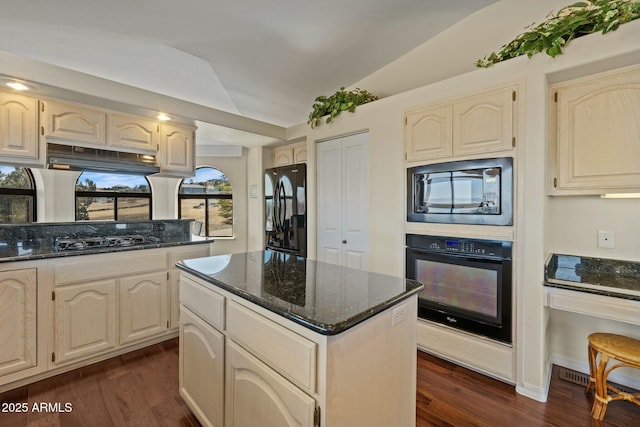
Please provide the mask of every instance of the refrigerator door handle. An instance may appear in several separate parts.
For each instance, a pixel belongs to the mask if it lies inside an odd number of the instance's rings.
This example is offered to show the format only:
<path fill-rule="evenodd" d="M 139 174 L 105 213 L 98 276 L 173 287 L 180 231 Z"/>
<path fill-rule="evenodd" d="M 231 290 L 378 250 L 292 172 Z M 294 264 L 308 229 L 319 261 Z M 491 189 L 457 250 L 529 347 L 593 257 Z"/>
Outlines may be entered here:
<path fill-rule="evenodd" d="M 273 207 L 273 227 L 276 232 L 280 232 L 281 228 L 279 222 L 279 189 L 280 185 L 279 181 L 275 184 L 274 188 Z"/>

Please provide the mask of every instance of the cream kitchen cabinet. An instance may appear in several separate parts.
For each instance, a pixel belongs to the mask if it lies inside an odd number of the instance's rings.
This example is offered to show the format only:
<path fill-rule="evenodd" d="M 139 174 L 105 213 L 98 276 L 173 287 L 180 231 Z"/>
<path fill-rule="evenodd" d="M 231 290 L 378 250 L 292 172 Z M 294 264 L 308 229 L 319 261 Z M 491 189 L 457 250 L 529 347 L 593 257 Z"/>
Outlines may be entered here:
<path fill-rule="evenodd" d="M 167 332 L 169 328 L 168 303 L 168 286 L 167 273 L 160 271 L 120 279 L 119 287 L 120 293 L 120 343 L 125 344 L 161 334 Z"/>
<path fill-rule="evenodd" d="M 158 160 L 160 168 L 160 174 L 169 176 L 188 177 L 194 175 L 195 161 L 195 132 L 193 128 L 164 124 L 160 126 L 160 143 L 158 153 Z"/>
<path fill-rule="evenodd" d="M 416 317 L 408 315 L 399 322 L 392 322 L 392 312 L 417 313 L 417 299 L 415 295 L 336 335 L 324 335 L 251 301 L 184 270 L 180 285 L 181 310 L 180 331 L 180 394 L 203 425 L 248 426 L 265 426 L 412 425 L 415 421 L 415 390 L 411 385 L 411 378 L 415 379 L 415 335 Z M 184 263 L 184 267 L 199 271 L 219 271 L 218 263 L 225 261 L 220 257 L 211 257 L 205 262 Z M 262 294 L 259 278 L 250 277 L 241 289 L 253 298 Z M 247 277 L 252 266 L 241 267 L 231 258 L 228 278 L 245 271 L 240 277 Z M 307 295 L 311 306 L 325 298 L 309 290 L 313 295 Z M 217 393 L 221 391 L 213 385 L 224 384 L 223 407 Z M 219 376 L 219 359 L 223 359 L 224 377 Z M 392 370 L 394 375 L 372 375 L 372 373 Z"/>
<path fill-rule="evenodd" d="M 293 148 L 289 146 L 281 146 L 283 147 L 278 147 L 273 150 L 273 163 L 274 167 L 280 166 L 289 165 L 294 163 L 293 156 Z"/>
<path fill-rule="evenodd" d="M 37 334 L 36 330 L 37 310 L 37 270 L 33 268 L 0 272 L 0 343 L 0 377 L 33 368 L 37 365 Z"/>
<path fill-rule="evenodd" d="M 8 93 L 0 92 L 0 161 L 15 165 L 38 166 L 44 165 L 44 157 L 39 147 L 38 126 L 38 101 L 33 98 Z"/>
<path fill-rule="evenodd" d="M 55 347 L 52 361 L 59 364 L 95 355 L 113 349 L 118 345 L 117 334 L 117 283 L 115 279 L 108 279 L 93 282 L 59 287 L 55 289 Z"/>
<path fill-rule="evenodd" d="M 225 319 L 225 297 L 214 291 L 204 287 L 189 278 L 185 278 L 180 282 L 181 312 L 180 325 L 179 392 L 196 416 L 204 426 L 220 426 L 227 425 L 224 421 L 224 377 L 225 339 L 224 335 Z"/>
<path fill-rule="evenodd" d="M 416 110 L 406 113 L 405 118 L 405 140 L 407 156 L 407 160 L 423 160 L 451 157 L 453 152 L 452 140 L 452 105 L 445 105 Z"/>
<path fill-rule="evenodd" d="M 109 114 L 109 128 L 107 145 L 117 150 L 122 149 L 139 153 L 157 154 L 160 134 L 159 131 L 159 124 L 155 121 L 133 116 L 114 114 Z"/>
<path fill-rule="evenodd" d="M 275 323 L 246 307 L 234 302 L 229 303 L 226 297 L 187 276 L 183 276 L 181 283 L 180 360 L 180 394 L 204 426 L 283 426 L 288 425 L 313 426 L 316 401 L 311 395 L 315 390 L 316 366 L 316 344 Z M 306 391 L 293 383 L 302 384 Z M 241 347 L 251 350 L 253 355 Z"/>
<path fill-rule="evenodd" d="M 307 151 L 306 142 L 301 142 L 273 148 L 273 163 L 274 167 L 300 163 L 306 163 L 307 159 Z"/>
<path fill-rule="evenodd" d="M 87 145 L 93 145 L 106 146 L 107 111 L 91 108 L 83 105 L 50 101 L 43 101 L 42 104 L 41 124 L 42 128 L 41 132 L 48 142 L 77 143 Z"/>
<path fill-rule="evenodd" d="M 227 397 L 225 407 L 226 426 L 233 427 L 249 427 L 258 425 L 268 427 L 291 426 L 314 426 L 314 416 L 316 408 L 316 400 L 296 387 L 264 363 L 230 339 L 227 343 L 225 359 L 226 363 L 225 370 L 226 379 L 225 384 L 225 393 Z"/>
<path fill-rule="evenodd" d="M 205 257 L 210 255 L 210 245 L 197 245 L 184 247 L 174 248 L 169 252 L 168 259 L 169 283 L 169 328 L 176 331 L 179 327 L 180 305 L 179 293 L 180 285 L 180 271 L 174 265 L 179 261 L 186 259 L 198 258 Z"/>
<path fill-rule="evenodd" d="M 623 192 L 640 192 L 640 186 L 640 94 L 640 66 L 634 66 L 557 84 L 550 88 L 550 134 L 549 191 L 551 195 L 597 194 Z"/>
<path fill-rule="evenodd" d="M 52 360 L 56 365 L 64 364 L 99 355 L 129 344 L 168 333 L 168 273 L 166 269 L 167 256 L 165 250 L 157 249 L 82 256 L 80 263 L 77 256 L 57 261 L 54 265 L 54 287 L 52 295 L 54 302 L 54 344 Z"/>
<path fill-rule="evenodd" d="M 446 103 L 420 108 L 406 112 L 404 135 L 407 162 L 422 161 L 510 150 L 515 146 L 517 107 L 517 85 L 492 90 Z"/>

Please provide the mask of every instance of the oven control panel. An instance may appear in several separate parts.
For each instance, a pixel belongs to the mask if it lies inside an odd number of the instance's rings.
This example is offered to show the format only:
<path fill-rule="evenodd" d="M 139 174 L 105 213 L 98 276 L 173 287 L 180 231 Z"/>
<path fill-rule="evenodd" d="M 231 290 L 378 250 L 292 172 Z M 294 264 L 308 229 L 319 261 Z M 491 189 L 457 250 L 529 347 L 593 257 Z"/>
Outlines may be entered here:
<path fill-rule="evenodd" d="M 426 235 L 406 234 L 406 247 L 438 253 L 454 253 L 462 255 L 469 255 L 495 257 L 505 259 L 511 257 L 512 242 L 508 241 L 460 238 L 456 237 L 434 236 Z"/>

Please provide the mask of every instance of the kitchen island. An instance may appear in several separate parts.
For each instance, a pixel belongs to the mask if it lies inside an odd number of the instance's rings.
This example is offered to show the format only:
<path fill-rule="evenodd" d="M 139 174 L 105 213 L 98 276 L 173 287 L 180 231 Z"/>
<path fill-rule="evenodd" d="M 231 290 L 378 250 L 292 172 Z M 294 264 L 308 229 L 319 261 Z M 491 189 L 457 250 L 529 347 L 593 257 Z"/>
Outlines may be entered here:
<path fill-rule="evenodd" d="M 241 426 L 245 425 L 402 426 L 415 425 L 416 353 L 415 331 L 417 312 L 417 293 L 423 288 L 420 283 L 406 279 L 346 268 L 272 251 L 253 252 L 183 260 L 176 265 L 183 272 L 180 282 L 180 393 L 203 425 Z"/>

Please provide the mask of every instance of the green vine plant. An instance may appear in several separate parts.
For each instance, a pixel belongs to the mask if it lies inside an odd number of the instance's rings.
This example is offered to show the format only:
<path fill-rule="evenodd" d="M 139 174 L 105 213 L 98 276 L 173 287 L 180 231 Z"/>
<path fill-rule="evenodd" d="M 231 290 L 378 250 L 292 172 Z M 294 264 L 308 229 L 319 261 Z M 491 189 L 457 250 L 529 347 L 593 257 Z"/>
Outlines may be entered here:
<path fill-rule="evenodd" d="M 562 48 L 572 39 L 596 32 L 606 33 L 615 30 L 621 25 L 636 19 L 640 18 L 640 0 L 595 0 L 591 1 L 579 2 L 562 8 L 556 15 L 549 14 L 547 20 L 538 25 L 532 24 L 528 27 L 528 31 L 519 35 L 511 42 L 503 46 L 499 52 L 494 52 L 475 62 L 476 67 L 487 67 L 505 60 L 527 54 L 529 58 L 538 53 L 543 52 L 554 58 L 563 53 Z"/>
<path fill-rule="evenodd" d="M 314 101 L 307 123 L 312 128 L 316 127 L 322 123 L 322 118 L 327 116 L 325 123 L 329 123 L 343 111 L 354 112 L 357 106 L 371 102 L 380 98 L 365 90 L 357 88 L 347 92 L 343 86 L 337 92 L 330 96 L 318 96 Z"/>

